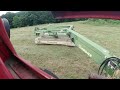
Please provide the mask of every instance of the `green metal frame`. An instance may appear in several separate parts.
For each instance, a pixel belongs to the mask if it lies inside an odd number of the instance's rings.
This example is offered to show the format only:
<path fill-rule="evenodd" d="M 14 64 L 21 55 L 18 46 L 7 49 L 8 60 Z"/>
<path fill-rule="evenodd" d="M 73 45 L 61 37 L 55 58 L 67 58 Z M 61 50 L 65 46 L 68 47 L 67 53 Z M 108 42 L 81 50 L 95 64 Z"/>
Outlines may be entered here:
<path fill-rule="evenodd" d="M 110 54 L 110 52 L 104 48 L 97 44 L 93 42 L 87 38 L 82 35 L 81 35 L 78 33 L 74 31 L 69 29 L 68 32 L 70 34 L 70 38 L 74 41 L 75 45 L 83 51 L 90 57 L 93 58 L 96 62 L 96 63 L 100 64 L 107 58 L 114 56 L 115 55 Z"/>
<path fill-rule="evenodd" d="M 97 44 L 93 42 L 87 38 L 73 30 L 74 26 L 72 25 L 63 25 L 54 27 L 50 25 L 50 27 L 49 25 L 46 29 L 45 27 L 40 29 L 36 27 L 34 31 L 35 35 L 37 36 L 41 36 L 45 33 L 47 33 L 51 36 L 56 36 L 56 34 L 59 35 L 65 33 L 66 35 L 70 35 L 69 36 L 78 48 L 79 48 L 86 53 L 89 57 L 93 58 L 96 62 L 96 63 L 100 64 L 107 58 L 114 56 L 115 55 L 110 54 L 110 52 L 104 48 Z"/>
<path fill-rule="evenodd" d="M 74 26 L 73 28 L 73 25 L 67 25 L 63 26 L 64 25 L 60 26 L 55 26 L 57 27 L 53 26 L 55 27 L 48 26 L 47 28 L 42 28 L 40 29 L 37 27 L 36 26 L 34 32 L 37 37 L 40 36 L 42 36 L 46 33 L 50 34 L 49 35 L 49 36 L 53 36 L 57 38 L 59 36 L 57 35 L 63 34 L 67 34 L 67 31 L 68 29 L 73 30 Z"/>
<path fill-rule="evenodd" d="M 37 30 L 35 30 L 36 37 L 38 33 L 39 34 L 38 36 L 44 33 L 49 33 L 49 35 L 56 36 L 57 36 L 64 33 L 67 35 L 68 35 L 78 48 L 79 48 L 91 58 L 98 64 L 100 64 L 106 59 L 114 56 L 116 55 L 114 55 L 104 48 L 90 40 L 82 35 L 73 30 L 74 26 L 72 25 L 64 25 L 60 26 L 56 26 L 56 27 L 51 26 L 46 28 L 42 28 Z M 112 75 L 113 74 L 113 70 L 109 67 L 108 67 L 105 69 L 107 73 L 108 74 Z"/>

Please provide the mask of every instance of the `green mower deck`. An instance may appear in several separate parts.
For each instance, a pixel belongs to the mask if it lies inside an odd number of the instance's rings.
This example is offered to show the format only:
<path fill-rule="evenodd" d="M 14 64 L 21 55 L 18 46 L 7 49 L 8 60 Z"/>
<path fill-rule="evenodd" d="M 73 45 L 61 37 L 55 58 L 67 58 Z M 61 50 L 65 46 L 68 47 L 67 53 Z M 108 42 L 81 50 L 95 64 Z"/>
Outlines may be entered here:
<path fill-rule="evenodd" d="M 72 41 L 68 35 L 67 31 L 68 29 L 73 30 L 74 27 L 72 25 L 64 26 L 55 26 L 57 27 L 50 25 L 52 26 L 47 26 L 49 27 L 39 29 L 37 26 L 35 29 L 35 33 L 36 37 L 35 40 L 35 44 L 53 44 L 62 45 L 71 46 L 75 46 L 75 45 Z"/>
<path fill-rule="evenodd" d="M 35 29 L 35 33 L 36 37 L 35 42 L 37 44 L 57 44 L 62 45 L 73 46 L 77 46 L 79 48 L 86 54 L 91 58 L 99 65 L 104 61 L 109 58 L 114 57 L 116 56 L 112 54 L 109 51 L 97 44 L 93 42 L 87 38 L 74 31 L 74 26 L 72 25 L 55 26 L 50 25 L 47 27 L 39 29 L 37 26 Z M 105 67 L 109 69 L 105 69 L 108 75 L 109 73 L 112 77 L 113 73 L 111 75 L 112 70 L 114 73 L 114 70 L 110 67 L 112 66 L 107 66 Z"/>
<path fill-rule="evenodd" d="M 72 46 L 76 46 L 86 53 L 89 57 L 93 58 L 96 62 L 96 63 L 100 64 L 107 58 L 114 56 L 115 55 L 110 54 L 110 52 L 104 48 L 88 39 L 82 35 L 81 35 L 78 33 L 74 31 L 74 26 L 72 25 L 65 25 L 57 26 L 49 25 L 49 26 L 39 29 L 37 26 L 35 29 L 35 33 L 36 37 L 35 42 L 37 44 L 58 44 Z"/>

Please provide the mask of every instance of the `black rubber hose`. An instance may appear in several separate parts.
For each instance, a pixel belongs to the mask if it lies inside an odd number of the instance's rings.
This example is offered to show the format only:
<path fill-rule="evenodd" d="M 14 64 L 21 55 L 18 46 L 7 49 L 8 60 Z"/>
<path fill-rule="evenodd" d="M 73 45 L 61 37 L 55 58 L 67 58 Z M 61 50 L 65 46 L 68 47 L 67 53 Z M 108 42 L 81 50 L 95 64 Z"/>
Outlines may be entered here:
<path fill-rule="evenodd" d="M 100 66 L 98 71 L 98 74 L 100 74 L 101 75 L 105 67 L 108 64 L 109 61 L 116 61 L 117 62 L 120 63 L 120 59 L 116 57 L 111 57 L 106 59 L 105 61 L 102 62 L 102 64 Z M 101 70 L 101 73 L 100 73 L 100 70 Z M 103 69 L 102 66 L 103 66 Z M 104 66 L 103 65 L 104 65 Z M 102 70 L 101 69 L 102 69 Z"/>
<path fill-rule="evenodd" d="M 106 65 L 111 60 L 107 59 L 103 61 L 102 64 L 100 66 L 98 71 L 98 74 L 100 74 L 101 75 L 103 71 L 104 68 Z M 100 73 L 100 71 L 102 67 L 102 70 L 101 73 Z M 102 66 L 103 66 L 103 69 Z M 104 66 L 103 66 L 104 65 Z"/>

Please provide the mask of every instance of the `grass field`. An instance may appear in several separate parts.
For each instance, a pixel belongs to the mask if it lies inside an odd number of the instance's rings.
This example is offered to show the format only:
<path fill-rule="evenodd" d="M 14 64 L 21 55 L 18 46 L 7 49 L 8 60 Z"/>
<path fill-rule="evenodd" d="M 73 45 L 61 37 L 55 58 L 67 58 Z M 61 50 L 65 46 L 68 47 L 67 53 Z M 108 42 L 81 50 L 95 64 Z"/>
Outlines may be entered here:
<path fill-rule="evenodd" d="M 35 26 L 31 26 L 29 27 L 25 27 L 21 28 L 11 29 L 11 40 L 18 54 L 27 60 L 31 61 L 31 63 L 41 68 L 48 69 L 57 75 L 59 78 L 68 79 L 88 78 L 88 75 L 90 72 L 97 73 L 98 67 L 92 59 L 88 57 L 85 53 L 76 47 L 59 46 L 55 45 L 35 45 L 34 42 L 35 37 L 34 34 L 34 30 Z M 119 48 L 120 44 L 120 30 L 120 26 L 118 25 L 114 27 L 115 26 L 105 26 L 107 25 L 101 26 L 97 26 L 88 24 L 84 24 L 83 22 L 78 21 L 76 22 L 72 22 L 62 23 L 58 23 L 61 24 L 71 24 L 75 26 L 75 30 L 81 34 L 87 37 L 93 41 L 97 43 L 115 54 L 115 55 L 120 56 L 120 52 Z M 47 25 L 48 24 L 44 24 L 42 25 L 38 25 L 39 27 L 43 27 Z M 53 25 L 59 25 L 57 24 L 55 24 Z"/>

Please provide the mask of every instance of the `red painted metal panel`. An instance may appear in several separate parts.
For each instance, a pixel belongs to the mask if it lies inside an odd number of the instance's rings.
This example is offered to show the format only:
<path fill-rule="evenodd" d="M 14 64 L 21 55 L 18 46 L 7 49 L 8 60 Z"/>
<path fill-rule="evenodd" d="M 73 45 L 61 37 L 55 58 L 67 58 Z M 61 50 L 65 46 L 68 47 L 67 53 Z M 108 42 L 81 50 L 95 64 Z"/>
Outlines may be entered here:
<path fill-rule="evenodd" d="M 14 79 L 14 78 L 10 72 L 9 72 L 1 58 L 0 59 L 0 79 Z"/>
<path fill-rule="evenodd" d="M 16 57 L 24 64 L 25 64 L 27 68 L 31 69 L 33 72 L 37 74 L 37 76 L 41 77 L 43 79 L 56 79 L 54 77 L 48 74 L 42 70 L 36 67 L 30 63 L 28 62 L 24 59 L 17 55 Z"/>
<path fill-rule="evenodd" d="M 14 75 L 15 76 L 19 76 L 18 77 L 18 78 L 23 79 L 42 79 L 34 73 L 28 68 L 23 64 L 19 62 L 14 61 L 14 64 L 9 64 L 9 65 L 13 72 L 11 73 L 15 72 Z M 17 78 L 17 77 L 16 77 L 16 78 Z"/>
<path fill-rule="evenodd" d="M 7 45 L 7 47 L 12 53 L 17 54 L 8 36 L 4 26 L 0 17 L 0 38 L 3 42 L 6 47 Z"/>
<path fill-rule="evenodd" d="M 22 65 L 23 63 L 25 67 L 23 68 L 28 68 L 39 77 L 43 79 L 56 79 L 42 70 L 34 66 L 30 63 L 26 61 L 26 60 L 21 58 L 16 52 L 8 36 L 4 26 L 0 17 L 0 79 L 12 79 L 16 78 L 12 76 L 12 75 L 5 65 L 5 61 L 9 59 L 7 58 L 10 58 L 11 55 L 16 56 L 21 63 L 22 61 Z M 27 73 L 27 70 L 25 73 L 27 75 L 31 75 Z M 16 72 L 18 73 L 17 70 Z"/>
<path fill-rule="evenodd" d="M 10 53 L 8 49 L 5 45 L 3 41 L 0 39 L 0 56 L 4 63 L 6 59 L 7 60 L 10 56 Z"/>
<path fill-rule="evenodd" d="M 119 21 L 120 17 L 120 11 L 52 11 L 53 14 L 56 19 L 72 18 L 99 18 L 104 19 L 102 18 L 107 19 L 118 19 Z"/>

